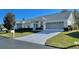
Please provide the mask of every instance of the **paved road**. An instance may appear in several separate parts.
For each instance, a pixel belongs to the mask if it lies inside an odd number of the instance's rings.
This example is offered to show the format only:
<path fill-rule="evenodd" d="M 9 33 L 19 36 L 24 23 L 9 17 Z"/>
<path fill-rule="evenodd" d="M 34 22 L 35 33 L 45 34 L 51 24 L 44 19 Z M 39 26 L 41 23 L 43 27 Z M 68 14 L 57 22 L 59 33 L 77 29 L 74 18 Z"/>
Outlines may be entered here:
<path fill-rule="evenodd" d="M 0 49 L 53 49 L 53 47 L 44 46 L 42 45 L 33 43 L 21 41 L 12 39 L 8 39 L 6 38 L 0 37 Z"/>
<path fill-rule="evenodd" d="M 45 45 L 46 40 L 60 33 L 60 32 L 55 31 L 57 32 L 53 31 L 48 31 L 47 30 L 34 34 L 31 35 L 18 38 L 15 39 L 18 40 L 30 42 L 40 44 Z"/>

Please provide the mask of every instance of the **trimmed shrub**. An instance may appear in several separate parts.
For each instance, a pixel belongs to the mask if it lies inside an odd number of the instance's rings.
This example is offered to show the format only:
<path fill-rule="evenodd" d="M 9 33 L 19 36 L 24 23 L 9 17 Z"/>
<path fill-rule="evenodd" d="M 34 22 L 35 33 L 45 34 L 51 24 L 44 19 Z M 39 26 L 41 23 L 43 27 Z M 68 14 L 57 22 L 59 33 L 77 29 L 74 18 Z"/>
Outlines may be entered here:
<path fill-rule="evenodd" d="M 36 28 L 36 30 L 44 30 L 41 28 Z"/>
<path fill-rule="evenodd" d="M 73 27 L 72 26 L 68 26 L 68 31 L 72 31 L 73 29 Z"/>
<path fill-rule="evenodd" d="M 21 28 L 14 30 L 17 32 L 21 32 L 30 31 L 34 30 L 31 28 Z"/>
<path fill-rule="evenodd" d="M 64 28 L 64 31 L 68 31 L 68 28 Z"/>

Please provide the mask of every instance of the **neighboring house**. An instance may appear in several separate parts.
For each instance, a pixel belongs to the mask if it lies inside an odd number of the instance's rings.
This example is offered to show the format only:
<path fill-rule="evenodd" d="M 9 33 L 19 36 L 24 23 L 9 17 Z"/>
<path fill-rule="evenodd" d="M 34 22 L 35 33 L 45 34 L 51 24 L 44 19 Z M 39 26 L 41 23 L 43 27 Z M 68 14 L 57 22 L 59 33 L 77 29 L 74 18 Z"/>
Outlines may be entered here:
<path fill-rule="evenodd" d="M 16 23 L 16 29 L 23 28 L 32 28 L 33 30 L 37 30 L 37 28 L 42 28 L 44 30 L 52 30 L 56 29 L 54 30 L 64 31 L 65 28 L 68 28 L 68 26 L 73 26 L 75 23 L 75 19 L 73 13 L 74 12 L 65 12 L 61 13 L 53 14 L 42 16 L 40 16 L 33 19 L 32 20 L 20 21 Z"/>
<path fill-rule="evenodd" d="M 2 25 L 0 25 L 0 31 L 6 31 L 7 29 Z"/>

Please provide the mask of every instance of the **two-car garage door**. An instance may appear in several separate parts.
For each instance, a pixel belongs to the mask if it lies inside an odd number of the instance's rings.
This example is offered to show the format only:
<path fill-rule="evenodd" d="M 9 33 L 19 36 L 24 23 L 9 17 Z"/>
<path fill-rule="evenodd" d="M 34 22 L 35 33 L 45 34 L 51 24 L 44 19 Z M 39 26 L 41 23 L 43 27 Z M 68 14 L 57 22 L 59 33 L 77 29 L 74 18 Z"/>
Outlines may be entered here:
<path fill-rule="evenodd" d="M 46 29 L 64 29 L 64 22 L 49 22 L 51 23 L 46 23 Z"/>

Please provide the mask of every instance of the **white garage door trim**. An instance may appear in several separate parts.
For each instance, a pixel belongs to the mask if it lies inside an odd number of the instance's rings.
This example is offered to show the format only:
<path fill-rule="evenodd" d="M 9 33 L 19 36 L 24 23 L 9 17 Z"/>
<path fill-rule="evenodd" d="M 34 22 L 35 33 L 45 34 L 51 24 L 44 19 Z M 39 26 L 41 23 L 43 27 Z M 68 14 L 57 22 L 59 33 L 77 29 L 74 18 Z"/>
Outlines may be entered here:
<path fill-rule="evenodd" d="M 46 23 L 46 30 L 55 31 L 64 31 L 64 22 L 48 22 L 50 23 Z"/>

